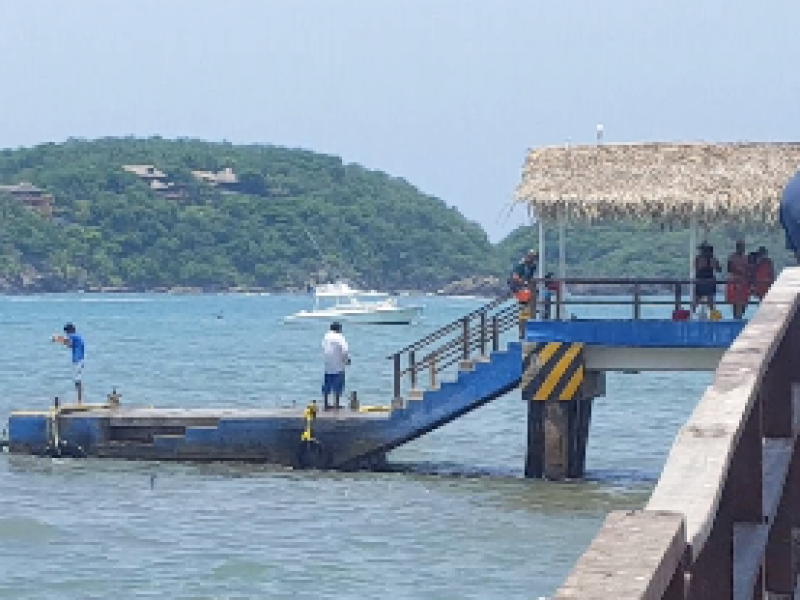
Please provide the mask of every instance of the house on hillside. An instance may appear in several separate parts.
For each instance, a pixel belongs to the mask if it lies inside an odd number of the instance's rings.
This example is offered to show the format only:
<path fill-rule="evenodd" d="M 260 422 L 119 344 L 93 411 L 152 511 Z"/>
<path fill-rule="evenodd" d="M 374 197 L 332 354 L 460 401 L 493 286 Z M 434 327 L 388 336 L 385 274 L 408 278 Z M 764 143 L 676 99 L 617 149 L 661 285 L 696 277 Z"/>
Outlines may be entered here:
<path fill-rule="evenodd" d="M 122 165 L 123 169 L 135 175 L 147 183 L 148 187 L 153 191 L 170 198 L 180 198 L 185 196 L 185 190 L 171 182 L 167 181 L 169 176 L 152 165 Z"/>
<path fill-rule="evenodd" d="M 237 174 L 229 167 L 217 172 L 205 171 L 192 171 L 192 175 L 197 179 L 206 183 L 223 191 L 237 191 L 239 186 L 239 180 Z"/>
<path fill-rule="evenodd" d="M 146 181 L 158 181 L 166 183 L 167 175 L 159 170 L 154 165 L 123 165 L 122 168 L 127 171 Z"/>
<path fill-rule="evenodd" d="M 21 202 L 26 207 L 39 213 L 44 217 L 49 218 L 53 217 L 54 205 L 54 196 L 28 182 L 19 182 L 21 183 L 10 185 L 0 185 L 0 194 L 7 194 Z"/>

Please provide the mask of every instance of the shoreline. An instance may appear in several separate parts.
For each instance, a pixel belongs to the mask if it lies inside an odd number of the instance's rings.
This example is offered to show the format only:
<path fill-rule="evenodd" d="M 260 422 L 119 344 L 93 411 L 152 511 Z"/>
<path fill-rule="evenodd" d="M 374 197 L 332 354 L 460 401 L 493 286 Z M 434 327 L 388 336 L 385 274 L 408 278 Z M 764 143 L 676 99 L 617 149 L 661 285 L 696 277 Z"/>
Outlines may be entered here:
<path fill-rule="evenodd" d="M 54 295 L 95 295 L 99 296 L 130 295 L 257 295 L 261 296 L 300 295 L 313 295 L 303 289 L 295 288 L 278 289 L 262 288 L 210 288 L 177 286 L 173 288 L 160 287 L 147 289 L 125 288 L 101 288 L 52 290 L 10 289 L 0 289 L 0 296 L 11 297 L 20 297 Z M 481 298 L 489 301 L 507 292 L 482 289 L 459 289 L 430 291 L 420 290 L 401 290 L 386 293 L 391 297 L 414 296 Z M 621 290 L 617 286 L 591 290 L 583 289 L 570 290 L 569 297 L 620 296 L 632 296 L 633 290 Z M 644 297 L 670 295 L 671 289 L 663 290 L 643 290 L 639 293 Z"/>

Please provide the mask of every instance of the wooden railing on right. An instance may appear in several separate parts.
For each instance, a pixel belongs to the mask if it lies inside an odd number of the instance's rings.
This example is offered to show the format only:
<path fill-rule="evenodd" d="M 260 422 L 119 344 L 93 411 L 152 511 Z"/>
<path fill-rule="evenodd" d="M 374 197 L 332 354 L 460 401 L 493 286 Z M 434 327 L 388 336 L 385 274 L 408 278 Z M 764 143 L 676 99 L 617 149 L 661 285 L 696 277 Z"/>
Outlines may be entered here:
<path fill-rule="evenodd" d="M 800 268 L 785 269 L 741 334 L 721 359 L 714 380 L 677 436 L 655 489 L 643 510 L 611 512 L 602 528 L 554 598 L 621 599 L 635 598 L 698 599 L 793 598 L 797 575 L 794 536 L 800 524 L 800 352 Z"/>

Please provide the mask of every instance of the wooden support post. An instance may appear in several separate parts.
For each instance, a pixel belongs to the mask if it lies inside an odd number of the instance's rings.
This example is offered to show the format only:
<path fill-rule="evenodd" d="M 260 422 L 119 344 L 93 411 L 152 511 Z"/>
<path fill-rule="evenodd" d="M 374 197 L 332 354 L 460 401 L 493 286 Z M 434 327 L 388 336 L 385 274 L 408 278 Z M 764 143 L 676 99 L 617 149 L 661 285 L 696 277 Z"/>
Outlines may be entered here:
<path fill-rule="evenodd" d="M 568 475 L 571 478 L 582 478 L 585 476 L 586 456 L 586 449 L 590 430 L 591 414 L 593 399 L 590 395 L 586 397 L 580 397 L 575 400 L 575 420 L 573 440 L 574 448 L 572 452 L 572 458 Z"/>
<path fill-rule="evenodd" d="M 586 449 L 590 425 L 592 399 L 604 394 L 604 374 L 599 372 L 583 372 L 582 353 L 573 345 L 562 357 L 572 360 L 572 365 L 563 371 L 548 370 L 548 364 L 541 365 L 537 353 L 542 350 L 539 344 L 524 343 L 521 388 L 522 398 L 528 405 L 528 440 L 525 470 L 525 477 L 543 477 L 554 480 L 583 477 L 585 473 Z"/>
<path fill-rule="evenodd" d="M 393 355 L 393 391 L 392 408 L 397 404 L 402 404 L 401 395 L 401 355 L 397 353 Z"/>
<path fill-rule="evenodd" d="M 535 394 L 537 390 L 537 376 L 539 369 L 537 354 L 537 344 L 522 343 L 522 363 L 520 389 L 523 402 L 527 404 L 527 448 L 524 472 L 526 478 L 542 478 L 544 471 L 544 432 L 543 425 L 544 403 L 535 399 Z"/>
<path fill-rule="evenodd" d="M 594 398 L 604 394 L 604 372 L 587 372 L 585 379 L 577 393 L 572 399 L 548 402 L 546 412 L 544 427 L 545 443 L 544 476 L 549 479 L 577 479 L 585 477 L 586 451 L 590 429 L 592 404 Z"/>
<path fill-rule="evenodd" d="M 527 407 L 527 448 L 524 474 L 526 478 L 542 478 L 544 474 L 544 428 L 543 419 L 545 403 L 529 399 L 526 401 Z"/>
<path fill-rule="evenodd" d="M 492 317 L 492 323 L 491 327 L 492 331 L 492 351 L 499 351 L 499 321 L 496 315 Z"/>
<path fill-rule="evenodd" d="M 574 419 L 570 419 L 571 408 L 574 401 L 564 402 L 553 400 L 544 403 L 544 462 L 543 469 L 545 478 L 552 480 L 562 480 L 567 478 L 569 469 L 572 431 L 570 425 L 574 424 Z"/>

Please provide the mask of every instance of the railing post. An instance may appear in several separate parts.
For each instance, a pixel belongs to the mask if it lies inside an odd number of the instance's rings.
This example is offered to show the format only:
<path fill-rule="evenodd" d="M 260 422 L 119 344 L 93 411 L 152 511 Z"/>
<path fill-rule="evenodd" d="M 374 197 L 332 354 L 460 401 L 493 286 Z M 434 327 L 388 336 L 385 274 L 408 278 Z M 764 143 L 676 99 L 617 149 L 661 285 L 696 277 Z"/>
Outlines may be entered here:
<path fill-rule="evenodd" d="M 496 315 L 492 317 L 492 327 L 491 325 L 492 333 L 492 351 L 499 351 L 499 321 Z"/>
<path fill-rule="evenodd" d="M 680 283 L 675 283 L 675 304 L 674 308 L 676 311 L 681 309 L 682 301 L 682 288 Z"/>
<path fill-rule="evenodd" d="M 641 320 L 641 291 L 639 282 L 634 284 L 633 301 L 633 316 L 634 320 Z"/>
<path fill-rule="evenodd" d="M 563 292 L 564 282 L 560 280 L 556 288 L 556 320 L 562 320 L 564 315 Z"/>
<path fill-rule="evenodd" d="M 395 400 L 401 397 L 401 355 L 397 353 L 393 355 L 393 375 L 394 379 L 393 384 L 393 396 Z"/>
<path fill-rule="evenodd" d="M 486 343 L 487 337 L 486 316 L 486 312 L 484 311 L 480 313 L 480 345 L 479 343 L 480 356 L 482 357 L 486 356 Z"/>
<path fill-rule="evenodd" d="M 412 390 L 416 390 L 417 377 L 415 356 L 415 352 L 413 350 L 409 352 L 409 361 L 410 381 L 410 385 Z"/>
<path fill-rule="evenodd" d="M 468 316 L 467 317 L 462 318 L 462 360 L 469 360 L 470 350 L 470 343 L 469 320 Z"/>
<path fill-rule="evenodd" d="M 437 381 L 436 358 L 436 350 L 430 355 L 429 368 L 429 379 L 430 389 L 433 390 L 437 389 Z"/>

